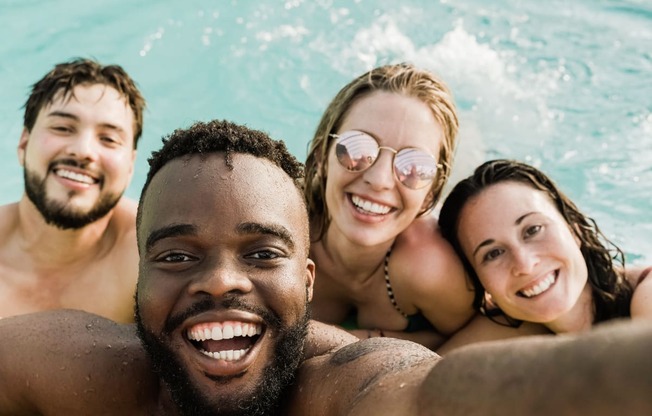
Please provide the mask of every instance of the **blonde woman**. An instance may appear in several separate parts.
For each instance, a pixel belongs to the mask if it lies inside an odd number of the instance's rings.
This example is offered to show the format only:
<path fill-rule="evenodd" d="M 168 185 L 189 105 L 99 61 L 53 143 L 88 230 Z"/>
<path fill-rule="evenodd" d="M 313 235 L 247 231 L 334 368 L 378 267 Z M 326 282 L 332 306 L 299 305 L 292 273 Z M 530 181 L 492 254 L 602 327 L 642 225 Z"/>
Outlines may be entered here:
<path fill-rule="evenodd" d="M 430 72 L 406 63 L 379 67 L 354 79 L 335 96 L 322 117 L 310 146 L 306 166 L 306 194 L 311 224 L 311 257 L 318 265 L 312 309 L 314 319 L 343 326 L 359 337 L 390 336 L 412 340 L 434 349 L 471 318 L 473 293 L 464 273 L 463 267 L 449 243 L 441 237 L 436 218 L 431 213 L 450 174 L 458 125 L 458 120 L 453 99 L 447 87 Z"/>

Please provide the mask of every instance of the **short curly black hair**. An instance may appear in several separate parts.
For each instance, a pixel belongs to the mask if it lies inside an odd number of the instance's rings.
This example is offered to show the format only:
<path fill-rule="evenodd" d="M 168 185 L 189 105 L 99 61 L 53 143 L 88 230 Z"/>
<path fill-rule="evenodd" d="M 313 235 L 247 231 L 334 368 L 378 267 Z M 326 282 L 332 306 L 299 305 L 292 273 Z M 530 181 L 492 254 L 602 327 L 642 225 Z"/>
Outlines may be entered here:
<path fill-rule="evenodd" d="M 158 171 L 170 161 L 183 156 L 196 154 L 203 155 L 219 152 L 224 152 L 226 165 L 232 169 L 232 153 L 248 154 L 257 157 L 266 159 L 282 169 L 293 181 L 299 192 L 303 193 L 304 166 L 289 151 L 284 142 L 271 139 L 266 133 L 224 120 L 214 120 L 207 122 L 197 122 L 187 129 L 177 129 L 170 135 L 163 138 L 163 146 L 159 151 L 154 151 L 148 161 L 150 168 L 140 196 L 137 218 L 137 225 L 140 225 L 144 197 L 152 179 Z"/>

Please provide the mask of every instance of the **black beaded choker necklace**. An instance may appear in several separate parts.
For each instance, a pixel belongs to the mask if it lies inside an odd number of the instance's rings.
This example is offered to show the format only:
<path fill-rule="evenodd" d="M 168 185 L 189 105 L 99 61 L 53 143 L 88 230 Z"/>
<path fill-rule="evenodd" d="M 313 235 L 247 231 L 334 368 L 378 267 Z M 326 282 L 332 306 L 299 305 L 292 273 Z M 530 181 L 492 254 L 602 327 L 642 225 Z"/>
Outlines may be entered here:
<path fill-rule="evenodd" d="M 393 290 L 390 282 L 388 268 L 389 260 L 391 255 L 393 244 L 388 250 L 385 257 L 384 264 L 384 276 L 386 285 L 386 289 L 390 300 L 395 309 L 400 313 L 403 317 L 408 318 L 407 314 L 403 312 L 396 302 Z"/>

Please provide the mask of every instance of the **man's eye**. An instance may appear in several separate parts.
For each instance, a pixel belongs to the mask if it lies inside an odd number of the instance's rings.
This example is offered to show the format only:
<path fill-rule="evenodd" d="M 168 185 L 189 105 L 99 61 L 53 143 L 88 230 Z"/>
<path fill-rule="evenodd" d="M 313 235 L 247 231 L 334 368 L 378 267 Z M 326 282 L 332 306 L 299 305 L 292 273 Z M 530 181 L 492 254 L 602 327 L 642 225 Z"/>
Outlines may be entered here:
<path fill-rule="evenodd" d="M 116 144 L 120 142 L 116 139 L 112 137 L 108 136 L 102 136 L 101 139 L 104 142 L 112 144 Z"/>
<path fill-rule="evenodd" d="M 52 129 L 53 130 L 57 132 L 64 133 L 69 133 L 73 131 L 72 128 L 65 126 L 53 126 Z"/>
<path fill-rule="evenodd" d="M 273 251 L 267 250 L 261 250 L 263 251 L 258 251 L 248 255 L 247 257 L 251 259 L 262 260 L 272 260 L 280 257 L 281 256 L 277 253 Z"/>
<path fill-rule="evenodd" d="M 159 261 L 165 262 L 168 263 L 180 263 L 190 261 L 192 260 L 192 257 L 182 253 L 170 253 L 163 256 L 159 257 Z"/>

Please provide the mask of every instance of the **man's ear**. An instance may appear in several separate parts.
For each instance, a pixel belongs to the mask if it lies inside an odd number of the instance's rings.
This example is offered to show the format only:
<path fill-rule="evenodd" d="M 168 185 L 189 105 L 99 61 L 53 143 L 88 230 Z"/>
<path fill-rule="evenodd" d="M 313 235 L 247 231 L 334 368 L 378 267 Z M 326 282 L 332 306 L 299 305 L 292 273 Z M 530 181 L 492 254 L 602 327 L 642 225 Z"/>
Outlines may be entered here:
<path fill-rule="evenodd" d="M 25 156 L 26 148 L 29 138 L 29 131 L 24 127 L 21 135 L 19 141 L 17 149 L 17 153 L 20 165 L 24 167 Z"/>
<path fill-rule="evenodd" d="M 306 264 L 306 285 L 307 299 L 309 303 L 313 297 L 313 292 L 315 276 L 315 265 L 314 261 L 308 258 Z"/>

